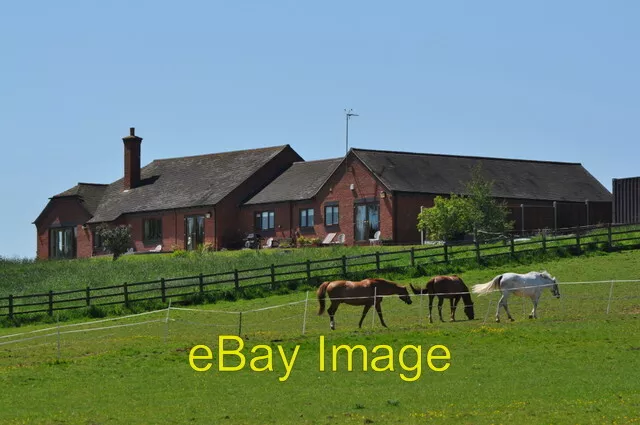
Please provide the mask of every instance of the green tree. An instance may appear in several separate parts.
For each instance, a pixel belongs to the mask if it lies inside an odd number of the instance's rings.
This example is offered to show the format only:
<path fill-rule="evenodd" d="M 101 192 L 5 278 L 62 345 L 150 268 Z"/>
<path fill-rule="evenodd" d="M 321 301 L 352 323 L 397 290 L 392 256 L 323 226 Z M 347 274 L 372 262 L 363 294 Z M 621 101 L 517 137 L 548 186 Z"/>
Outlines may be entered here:
<path fill-rule="evenodd" d="M 482 169 L 482 165 L 478 164 L 472 171 L 471 175 L 471 179 L 466 185 L 469 200 L 472 204 L 473 213 L 472 226 L 479 231 L 478 237 L 482 239 L 490 233 L 497 233 L 502 234 L 513 228 L 514 222 L 508 220 L 509 210 L 505 202 L 499 202 L 492 197 L 493 187 L 493 181 L 488 180 L 483 177 Z"/>
<path fill-rule="evenodd" d="M 472 204 L 468 198 L 453 194 L 448 198 L 437 196 L 434 200 L 434 206 L 423 210 L 418 216 L 418 230 L 427 232 L 430 239 L 447 240 L 454 240 L 462 237 L 473 230 L 473 221 L 475 214 Z"/>
<path fill-rule="evenodd" d="M 105 224 L 101 224 L 96 230 L 102 241 L 105 248 L 112 252 L 114 261 L 116 260 L 130 248 L 132 243 L 131 232 L 131 226 L 122 225 L 111 227 Z"/>
<path fill-rule="evenodd" d="M 418 230 L 427 232 L 430 239 L 449 240 L 461 239 L 466 234 L 473 233 L 475 228 L 479 231 L 478 238 L 483 239 L 493 233 L 503 233 L 513 227 L 513 222 L 508 220 L 509 211 L 505 203 L 496 201 L 492 196 L 493 182 L 485 179 L 482 174 L 482 169 L 480 164 L 472 170 L 471 180 L 465 185 L 467 193 L 463 196 L 452 194 L 447 198 L 439 196 L 435 198 L 433 207 L 423 210 L 418 216 Z"/>

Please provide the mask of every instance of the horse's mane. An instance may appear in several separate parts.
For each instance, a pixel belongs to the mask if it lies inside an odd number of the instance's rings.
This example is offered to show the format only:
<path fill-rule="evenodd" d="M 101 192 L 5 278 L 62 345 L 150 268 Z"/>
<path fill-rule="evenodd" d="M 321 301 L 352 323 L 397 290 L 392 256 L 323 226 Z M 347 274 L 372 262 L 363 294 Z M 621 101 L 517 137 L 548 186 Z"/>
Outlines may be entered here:
<path fill-rule="evenodd" d="M 545 270 L 539 272 L 539 276 L 540 275 L 550 280 L 551 280 L 555 279 Z"/>

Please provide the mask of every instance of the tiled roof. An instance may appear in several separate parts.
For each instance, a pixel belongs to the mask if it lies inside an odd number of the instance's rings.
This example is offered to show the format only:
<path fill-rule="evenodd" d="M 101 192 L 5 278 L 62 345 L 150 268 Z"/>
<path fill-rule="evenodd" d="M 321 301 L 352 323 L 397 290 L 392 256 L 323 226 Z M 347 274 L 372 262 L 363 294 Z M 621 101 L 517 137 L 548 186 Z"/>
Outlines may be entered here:
<path fill-rule="evenodd" d="M 337 158 L 323 160 L 303 162 L 296 162 L 287 170 L 247 202 L 245 204 L 258 204 L 288 201 L 293 201 L 309 199 L 316 195 L 325 182 L 343 160 L 343 158 Z"/>
<path fill-rule="evenodd" d="M 495 197 L 540 200 L 549 200 L 583 202 L 586 200 L 610 202 L 612 197 L 609 191 L 599 182 L 579 163 L 572 163 L 477 157 L 370 150 L 355 148 L 351 150 L 387 188 L 393 191 L 438 194 L 465 194 L 465 184 L 471 179 L 471 171 L 478 164 L 482 164 L 483 177 L 494 182 L 493 189 Z"/>
<path fill-rule="evenodd" d="M 243 182 L 280 153 L 287 149 L 292 150 L 289 145 L 187 157 L 156 160 L 141 169 L 141 185 L 127 191 L 123 191 L 123 179 L 119 179 L 108 186 L 94 216 L 89 222 L 93 223 L 111 221 L 126 213 L 152 211 L 210 205 L 215 205 Z"/>

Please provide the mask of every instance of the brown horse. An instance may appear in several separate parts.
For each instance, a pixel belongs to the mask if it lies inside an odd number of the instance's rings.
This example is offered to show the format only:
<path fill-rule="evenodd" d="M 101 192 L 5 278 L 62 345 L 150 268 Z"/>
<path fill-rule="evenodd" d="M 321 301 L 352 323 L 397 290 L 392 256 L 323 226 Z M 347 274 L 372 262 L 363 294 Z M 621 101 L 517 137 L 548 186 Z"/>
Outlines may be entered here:
<path fill-rule="evenodd" d="M 330 328 L 335 331 L 335 324 L 334 317 L 339 305 L 343 302 L 350 305 L 360 305 L 364 306 L 362 316 L 359 323 L 360 328 L 366 315 L 373 304 L 375 295 L 375 308 L 383 326 L 387 327 L 383 319 L 381 308 L 382 296 L 398 294 L 400 299 L 408 304 L 412 303 L 410 296 L 406 287 L 393 282 L 382 279 L 365 279 L 358 282 L 342 280 L 322 283 L 317 292 L 319 304 L 319 316 L 325 311 L 325 297 L 327 293 L 331 300 L 331 304 L 327 310 L 330 317 Z"/>
<path fill-rule="evenodd" d="M 451 276 L 437 276 L 429 280 L 424 290 L 417 289 L 411 284 L 412 291 L 417 295 L 424 294 L 429 294 L 429 322 L 432 323 L 432 306 L 434 297 L 438 295 L 438 308 L 440 320 L 444 321 L 442 317 L 442 305 L 445 298 L 450 300 L 451 317 L 450 320 L 455 322 L 455 313 L 458 302 L 462 299 L 464 302 L 464 311 L 469 320 L 474 320 L 474 313 L 473 302 L 470 295 L 469 290 L 462 280 L 462 279 L 455 275 Z"/>

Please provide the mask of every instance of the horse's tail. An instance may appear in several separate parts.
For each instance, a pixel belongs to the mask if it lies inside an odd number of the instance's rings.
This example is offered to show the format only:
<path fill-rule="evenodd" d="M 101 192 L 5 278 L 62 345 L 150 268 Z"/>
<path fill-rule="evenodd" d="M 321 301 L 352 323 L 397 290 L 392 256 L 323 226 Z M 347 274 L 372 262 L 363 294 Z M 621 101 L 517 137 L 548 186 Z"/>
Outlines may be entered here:
<path fill-rule="evenodd" d="M 472 292 L 479 295 L 485 295 L 493 291 L 493 290 L 500 289 L 500 285 L 502 277 L 502 275 L 499 275 L 489 282 L 484 284 L 477 284 L 472 287 Z"/>
<path fill-rule="evenodd" d="M 321 284 L 317 291 L 317 295 L 319 303 L 319 308 L 318 315 L 322 315 L 325 310 L 325 299 L 327 287 L 328 286 L 330 282 L 326 281 Z"/>

